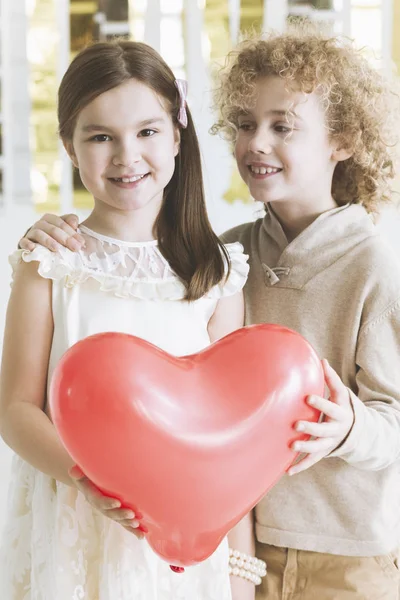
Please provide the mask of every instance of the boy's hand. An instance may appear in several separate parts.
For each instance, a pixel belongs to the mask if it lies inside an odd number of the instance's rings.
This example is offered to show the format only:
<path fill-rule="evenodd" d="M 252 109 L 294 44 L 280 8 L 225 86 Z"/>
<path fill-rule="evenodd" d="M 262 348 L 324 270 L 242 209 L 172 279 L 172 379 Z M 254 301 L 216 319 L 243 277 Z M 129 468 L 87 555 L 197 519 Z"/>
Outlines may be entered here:
<path fill-rule="evenodd" d="M 144 536 L 145 531 L 144 527 L 140 525 L 138 518 L 133 511 L 129 509 L 121 508 L 121 503 L 119 500 L 105 496 L 84 474 L 79 467 L 75 466 L 70 470 L 69 474 L 75 485 L 83 494 L 88 502 L 105 516 L 114 520 L 141 540 Z"/>
<path fill-rule="evenodd" d="M 296 464 L 289 468 L 288 474 L 293 475 L 305 470 L 327 456 L 342 444 L 350 432 L 354 422 L 354 414 L 348 390 L 339 377 L 325 358 L 322 362 L 325 377 L 325 381 L 330 393 L 330 399 L 325 399 L 318 396 L 311 396 L 306 400 L 309 404 L 322 412 L 324 416 L 324 421 L 317 423 L 299 420 L 295 425 L 296 430 L 309 434 L 317 439 L 293 442 L 292 449 L 299 452 L 308 454 Z"/>
<path fill-rule="evenodd" d="M 78 216 L 71 214 L 60 217 L 52 214 L 45 214 L 26 232 L 24 236 L 19 242 L 18 247 L 21 249 L 31 251 L 39 244 L 52 251 L 57 251 L 61 245 L 66 247 L 73 251 L 79 251 L 85 244 L 84 238 L 76 232 L 79 223 Z"/>

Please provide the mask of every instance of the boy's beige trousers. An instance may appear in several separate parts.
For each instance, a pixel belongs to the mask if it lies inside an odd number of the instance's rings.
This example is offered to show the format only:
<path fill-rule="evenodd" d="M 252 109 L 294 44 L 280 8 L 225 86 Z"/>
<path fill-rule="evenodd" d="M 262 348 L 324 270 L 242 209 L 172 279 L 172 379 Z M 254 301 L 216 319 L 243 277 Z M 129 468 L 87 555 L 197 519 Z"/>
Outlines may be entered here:
<path fill-rule="evenodd" d="M 263 578 L 262 584 L 257 587 L 256 600 L 400 600 L 400 575 L 398 559 L 400 553 L 393 553 L 384 556 L 366 557 L 351 557 L 274 547 L 266 544 L 257 543 L 256 556 L 266 561 L 267 565 L 267 576 Z"/>

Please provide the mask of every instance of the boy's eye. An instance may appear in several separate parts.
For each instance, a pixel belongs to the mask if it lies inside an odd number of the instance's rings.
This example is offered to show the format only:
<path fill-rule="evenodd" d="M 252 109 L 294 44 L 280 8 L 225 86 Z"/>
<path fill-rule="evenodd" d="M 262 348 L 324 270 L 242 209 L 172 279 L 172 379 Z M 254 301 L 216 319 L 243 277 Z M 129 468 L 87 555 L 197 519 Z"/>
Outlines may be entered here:
<path fill-rule="evenodd" d="M 149 129 L 145 129 L 141 131 L 139 135 L 142 137 L 149 137 L 153 136 L 156 132 L 155 130 Z"/>
<path fill-rule="evenodd" d="M 91 141 L 100 142 L 105 142 L 110 140 L 111 139 L 109 135 L 105 134 L 97 134 L 91 138 Z"/>
<path fill-rule="evenodd" d="M 274 129 L 279 133 L 289 133 L 293 131 L 293 127 L 292 129 L 289 125 L 275 125 Z"/>
<path fill-rule="evenodd" d="M 251 131 L 253 128 L 254 130 L 255 125 L 252 123 L 246 122 L 242 122 L 244 123 L 239 123 L 239 129 L 245 131 Z"/>

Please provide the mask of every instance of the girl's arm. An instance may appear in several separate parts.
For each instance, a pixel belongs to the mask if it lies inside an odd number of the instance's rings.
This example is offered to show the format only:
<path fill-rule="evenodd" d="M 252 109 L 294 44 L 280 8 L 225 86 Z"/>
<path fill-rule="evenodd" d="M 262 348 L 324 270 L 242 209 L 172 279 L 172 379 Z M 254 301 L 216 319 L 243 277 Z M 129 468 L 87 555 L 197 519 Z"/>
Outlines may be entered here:
<path fill-rule="evenodd" d="M 254 530 L 253 511 L 251 511 L 232 529 L 228 536 L 229 547 L 250 556 L 255 556 L 255 539 Z M 231 575 L 230 580 L 231 580 L 232 600 L 255 600 L 255 584 L 235 575 Z"/>
<path fill-rule="evenodd" d="M 0 433 L 6 443 L 18 454 L 37 469 L 67 484 L 72 484 L 68 471 L 74 464 L 59 440 L 54 427 L 44 410 L 47 382 L 47 374 L 53 331 L 51 300 L 51 282 L 39 276 L 37 272 L 37 263 L 20 263 L 16 271 L 7 311 L 0 380 Z"/>
<path fill-rule="evenodd" d="M 218 303 L 215 311 L 209 322 L 208 329 L 211 343 L 215 341 L 237 329 L 243 326 L 244 322 L 244 303 L 243 292 L 241 291 L 235 295 L 220 299 Z M 255 542 L 252 511 L 244 517 L 228 535 L 229 546 L 234 549 L 249 555 L 254 556 Z M 232 596 L 233 600 L 254 600 L 255 596 L 255 588 L 254 584 L 239 577 L 231 575 L 231 582 Z"/>
<path fill-rule="evenodd" d="M 218 302 L 216 308 L 208 324 L 208 332 L 211 343 L 242 327 L 244 323 L 244 301 L 243 292 L 241 291 L 233 295 L 222 298 Z"/>
<path fill-rule="evenodd" d="M 92 505 L 106 516 L 115 520 L 139 537 L 144 536 L 138 529 L 139 523 L 132 511 L 122 508 L 118 500 L 104 496 L 84 475 L 73 470 L 71 478 L 68 471 L 74 466 L 74 462 L 64 448 L 51 421 L 44 411 L 46 395 L 48 367 L 53 333 L 51 282 L 38 275 L 36 262 L 26 263 L 22 262 L 16 270 L 7 312 L 0 380 L 0 434 L 6 443 L 27 462 L 40 471 L 61 482 L 78 488 Z"/>

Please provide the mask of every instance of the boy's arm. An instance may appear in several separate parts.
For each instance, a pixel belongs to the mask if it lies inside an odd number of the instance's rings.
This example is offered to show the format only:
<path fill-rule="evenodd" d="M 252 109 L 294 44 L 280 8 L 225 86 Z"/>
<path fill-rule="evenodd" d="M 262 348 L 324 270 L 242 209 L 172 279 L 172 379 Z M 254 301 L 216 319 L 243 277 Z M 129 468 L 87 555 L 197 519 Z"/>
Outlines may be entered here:
<path fill-rule="evenodd" d="M 369 322 L 360 331 L 356 356 L 357 369 L 354 386 L 358 394 L 346 387 L 337 373 L 323 360 L 325 380 L 330 393 L 329 400 L 315 395 L 306 400 L 324 415 L 322 422 L 299 421 L 295 425 L 296 430 L 303 432 L 313 437 L 302 441 L 295 441 L 292 448 L 306 455 L 288 470 L 289 475 L 294 475 L 312 466 L 324 457 L 339 457 L 357 468 L 367 470 L 379 470 L 398 462 L 400 455 L 400 303 L 400 298 L 376 318 Z"/>
<path fill-rule="evenodd" d="M 350 391 L 350 395 L 355 417 L 353 427 L 343 444 L 329 456 L 340 457 L 358 468 L 369 470 L 380 470 L 398 461 L 400 457 L 400 298 L 377 317 L 363 327 L 359 337 L 356 360 L 358 369 L 356 379 L 358 395 Z"/>

